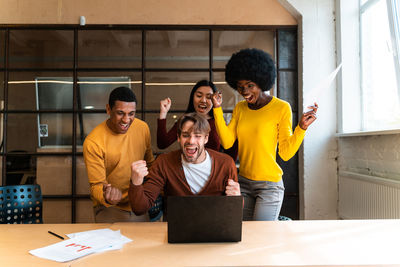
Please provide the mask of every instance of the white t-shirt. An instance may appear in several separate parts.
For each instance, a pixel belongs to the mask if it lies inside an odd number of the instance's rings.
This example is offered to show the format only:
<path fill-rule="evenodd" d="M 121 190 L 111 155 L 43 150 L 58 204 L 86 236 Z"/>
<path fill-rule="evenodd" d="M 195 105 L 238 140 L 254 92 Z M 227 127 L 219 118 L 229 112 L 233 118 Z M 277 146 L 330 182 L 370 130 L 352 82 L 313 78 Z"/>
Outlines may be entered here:
<path fill-rule="evenodd" d="M 211 173 L 212 161 L 207 151 L 205 151 L 206 153 L 206 157 L 204 161 L 200 163 L 195 164 L 186 162 L 183 158 L 181 159 L 184 172 L 187 181 L 190 187 L 192 192 L 196 194 L 201 191 L 201 190 L 209 179 Z"/>

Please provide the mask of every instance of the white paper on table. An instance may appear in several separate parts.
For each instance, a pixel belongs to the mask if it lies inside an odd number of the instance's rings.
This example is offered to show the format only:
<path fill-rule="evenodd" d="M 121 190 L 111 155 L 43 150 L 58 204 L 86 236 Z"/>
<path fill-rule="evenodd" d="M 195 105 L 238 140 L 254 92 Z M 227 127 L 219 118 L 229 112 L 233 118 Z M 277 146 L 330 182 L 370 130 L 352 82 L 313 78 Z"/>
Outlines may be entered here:
<path fill-rule="evenodd" d="M 342 67 L 342 62 L 332 73 L 323 80 L 318 83 L 315 87 L 305 94 L 304 101 L 305 106 L 303 107 L 303 111 L 305 112 L 309 111 L 308 106 L 313 106 L 315 101 L 316 102 L 318 103 L 319 98 L 322 93 L 330 88 L 330 84 L 332 83 L 341 67 Z"/>
<path fill-rule="evenodd" d="M 117 231 L 113 231 L 109 229 L 100 229 L 100 231 L 90 231 L 77 233 L 73 238 L 45 247 L 29 251 L 29 253 L 38 257 L 56 261 L 59 262 L 64 262 L 72 260 L 94 253 L 102 252 L 112 247 L 116 248 L 118 246 L 122 247 L 123 244 L 131 241 L 132 240 L 127 241 L 127 238 L 121 235 L 119 230 Z"/>
<path fill-rule="evenodd" d="M 124 244 L 131 242 L 132 240 L 120 234 L 120 230 L 114 231 L 110 230 L 112 229 L 104 228 L 106 229 L 100 229 L 87 231 L 74 233 L 69 234 L 65 234 L 70 238 L 72 238 L 80 236 L 87 234 L 94 235 L 107 235 L 111 234 L 111 235 L 115 234 L 115 237 L 119 236 L 120 240 L 120 242 L 109 247 L 106 247 L 100 251 L 96 252 L 100 252 L 112 250 L 117 250 L 122 248 Z"/>

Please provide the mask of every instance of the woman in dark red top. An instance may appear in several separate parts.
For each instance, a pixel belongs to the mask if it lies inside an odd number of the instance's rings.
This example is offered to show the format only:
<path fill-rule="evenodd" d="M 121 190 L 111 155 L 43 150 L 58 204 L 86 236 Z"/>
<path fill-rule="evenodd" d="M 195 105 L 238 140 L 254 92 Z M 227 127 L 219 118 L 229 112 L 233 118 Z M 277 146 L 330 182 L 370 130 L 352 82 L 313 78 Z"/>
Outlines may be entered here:
<path fill-rule="evenodd" d="M 212 108 L 213 107 L 212 98 L 213 93 L 217 92 L 217 89 L 211 81 L 205 80 L 201 80 L 194 86 L 191 92 L 187 109 L 185 113 L 195 112 L 206 117 L 210 125 L 211 130 L 209 134 L 208 143 L 204 146 L 206 147 L 220 152 L 220 141 L 215 126 Z M 160 115 L 158 120 L 157 135 L 157 145 L 159 149 L 164 149 L 168 147 L 177 140 L 177 124 L 175 123 L 171 129 L 167 133 L 166 122 L 166 117 L 171 105 L 171 98 L 167 98 L 160 101 Z M 237 152 L 237 143 L 233 147 L 225 152 L 232 157 L 236 162 Z"/>

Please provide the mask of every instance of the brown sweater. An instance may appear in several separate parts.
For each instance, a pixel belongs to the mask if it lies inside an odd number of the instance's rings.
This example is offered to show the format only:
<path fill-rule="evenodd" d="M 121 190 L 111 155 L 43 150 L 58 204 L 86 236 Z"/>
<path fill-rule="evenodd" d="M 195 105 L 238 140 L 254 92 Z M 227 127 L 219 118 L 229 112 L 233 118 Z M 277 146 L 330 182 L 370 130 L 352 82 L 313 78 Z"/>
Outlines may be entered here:
<path fill-rule="evenodd" d="M 185 177 L 181 161 L 181 149 L 160 155 L 152 165 L 146 178 L 145 182 L 141 185 L 137 186 L 130 183 L 129 194 L 129 199 L 132 210 L 136 215 L 144 214 L 154 203 L 161 191 L 163 191 L 165 196 L 176 196 L 195 195 L 191 190 Z M 206 149 L 212 160 L 212 167 L 209 179 L 202 189 L 197 195 L 225 195 L 225 188 L 229 178 L 237 182 L 237 170 L 232 158 L 227 155 L 210 149 Z"/>

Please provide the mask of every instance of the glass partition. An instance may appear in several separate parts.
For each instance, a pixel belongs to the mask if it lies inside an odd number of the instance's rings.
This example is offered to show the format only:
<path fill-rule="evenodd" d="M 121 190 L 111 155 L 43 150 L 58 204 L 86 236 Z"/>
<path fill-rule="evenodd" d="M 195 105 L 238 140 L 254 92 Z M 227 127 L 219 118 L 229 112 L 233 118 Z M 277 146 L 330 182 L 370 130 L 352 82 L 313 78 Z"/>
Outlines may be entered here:
<path fill-rule="evenodd" d="M 297 88 L 297 72 L 289 71 L 280 71 L 278 74 L 278 79 L 280 80 L 279 89 L 279 98 L 280 98 L 290 103 L 292 110 L 293 111 L 297 112 L 298 107 Z M 312 104 L 314 103 L 309 103 Z"/>
<path fill-rule="evenodd" d="M 82 195 L 89 195 L 90 193 L 90 188 L 88 180 L 88 178 L 83 156 L 77 156 L 76 161 L 76 169 L 77 173 L 76 178 L 76 185 L 77 194 Z M 77 150 L 81 152 L 83 148 L 79 147 Z"/>
<path fill-rule="evenodd" d="M 76 222 L 79 223 L 93 223 L 94 221 L 93 204 L 91 200 L 89 199 L 80 199 L 76 201 Z"/>
<path fill-rule="evenodd" d="M 163 149 L 158 148 L 157 143 L 157 126 L 159 115 L 160 114 L 147 114 L 146 117 L 146 122 L 150 128 L 152 149 L 153 153 L 159 154 L 160 153 L 164 153 L 178 149 L 179 149 L 179 145 L 175 142 L 167 148 Z M 167 131 L 169 131 L 183 114 L 184 113 L 168 112 L 166 120 L 166 125 Z"/>
<path fill-rule="evenodd" d="M 23 155 L 24 150 L 14 150 L 12 155 L 8 155 L 6 159 L 6 185 L 32 184 L 36 183 L 36 157 L 24 154 Z"/>
<path fill-rule="evenodd" d="M 215 84 L 218 89 L 222 94 L 223 98 L 222 107 L 224 111 L 224 112 L 228 110 L 233 110 L 237 103 L 245 99 L 235 90 L 228 85 L 225 81 L 225 73 L 223 72 L 214 72 L 214 80 Z"/>
<path fill-rule="evenodd" d="M 279 47 L 278 45 L 279 52 L 278 50 L 279 56 L 279 67 L 282 68 L 296 69 L 297 67 L 297 56 L 296 58 L 297 50 L 297 33 L 292 30 L 280 30 L 279 33 L 278 37 Z"/>
<path fill-rule="evenodd" d="M 72 146 L 72 114 L 64 113 L 44 113 L 38 115 L 38 133 L 39 131 L 38 147 L 44 147 L 48 146 L 53 147 L 68 147 Z M 78 144 L 78 145 L 82 145 L 82 140 Z"/>
<path fill-rule="evenodd" d="M 115 72 L 112 71 L 108 72 L 78 72 L 78 86 L 80 94 L 80 98 L 82 109 L 105 109 L 105 107 L 108 102 L 110 92 L 117 87 L 124 86 L 132 89 L 137 98 L 137 110 L 141 110 L 142 90 L 142 77 L 141 72 Z"/>
<path fill-rule="evenodd" d="M 10 33 L 9 41 L 10 45 L 9 50 L 9 68 L 73 68 L 74 42 L 74 32 L 71 30 L 53 30 L 13 29 Z"/>
<path fill-rule="evenodd" d="M 275 53 L 274 52 L 274 30 L 269 30 L 255 31 L 249 30 L 247 31 L 213 31 L 213 68 L 224 68 L 233 53 L 237 52 L 242 49 L 247 48 L 256 48 L 261 49 L 269 53 L 274 57 Z"/>
<path fill-rule="evenodd" d="M 15 114 L 11 113 L 7 115 L 8 117 L 6 126 L 7 136 L 7 142 L 6 144 L 7 152 L 20 151 L 29 152 L 31 153 L 36 152 L 38 145 L 38 125 L 37 114 L 21 113 Z"/>
<path fill-rule="evenodd" d="M 42 195 L 70 195 L 72 192 L 72 180 L 71 176 L 72 168 L 72 156 L 50 156 L 42 155 L 37 157 L 37 166 L 36 170 L 37 176 L 37 183 L 41 185 Z M 48 152 L 61 151 L 50 148 L 42 148 L 38 151 L 43 152 Z M 65 152 L 68 151 L 68 148 L 63 151 Z"/>
<path fill-rule="evenodd" d="M 73 86 L 72 80 L 73 74 L 72 72 L 45 72 L 36 71 L 32 72 L 9 72 L 8 91 L 8 110 L 33 110 L 56 109 L 68 109 L 72 110 L 73 98 L 72 100 Z"/>
<path fill-rule="evenodd" d="M 0 75 L 0 110 L 3 111 L 4 109 L 4 72 L 1 72 Z M 3 140 L 4 114 L 2 113 L 0 113 L 0 152 L 4 151 L 3 150 Z"/>
<path fill-rule="evenodd" d="M 72 207 L 72 203 L 71 200 L 67 199 L 44 199 L 43 202 L 43 223 L 49 224 L 60 223 L 71 223 L 72 219 L 71 212 Z"/>
<path fill-rule="evenodd" d="M 172 101 L 171 110 L 186 110 L 188 104 L 190 93 L 194 85 L 199 81 L 205 79 L 209 79 L 209 74 L 206 72 L 146 72 L 146 91 L 145 102 L 146 104 L 145 109 L 159 111 L 160 105 L 160 100 L 170 97 Z"/>
<path fill-rule="evenodd" d="M 78 68 L 141 68 L 142 35 L 141 31 L 125 30 L 78 30 Z"/>
<path fill-rule="evenodd" d="M 90 133 L 95 127 L 110 117 L 104 112 L 105 113 L 85 113 L 81 114 L 77 117 L 77 121 L 78 127 L 76 128 L 77 132 L 76 139 L 77 137 L 77 144 L 83 144 L 82 139 L 84 142 L 84 140 Z"/>
<path fill-rule="evenodd" d="M 146 38 L 146 55 L 145 59 L 146 63 L 146 67 L 151 68 L 209 68 L 209 35 L 208 31 L 163 31 L 147 31 Z"/>

